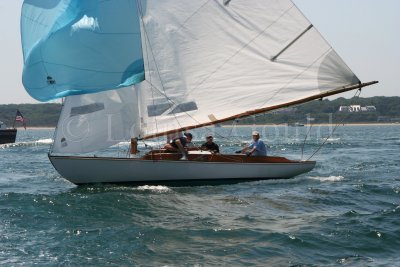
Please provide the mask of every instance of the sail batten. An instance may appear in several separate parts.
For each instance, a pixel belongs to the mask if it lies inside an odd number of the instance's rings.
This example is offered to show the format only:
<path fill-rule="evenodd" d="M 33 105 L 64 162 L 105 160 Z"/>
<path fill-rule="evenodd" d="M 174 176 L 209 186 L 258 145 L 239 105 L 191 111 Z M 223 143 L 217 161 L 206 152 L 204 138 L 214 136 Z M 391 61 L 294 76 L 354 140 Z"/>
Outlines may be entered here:
<path fill-rule="evenodd" d="M 309 26 L 298 36 L 284 48 L 276 55 L 270 59 L 272 60 L 270 61 L 276 61 L 277 58 L 282 54 L 291 46 L 305 34 L 312 28 L 313 28 L 313 25 L 312 24 Z"/>

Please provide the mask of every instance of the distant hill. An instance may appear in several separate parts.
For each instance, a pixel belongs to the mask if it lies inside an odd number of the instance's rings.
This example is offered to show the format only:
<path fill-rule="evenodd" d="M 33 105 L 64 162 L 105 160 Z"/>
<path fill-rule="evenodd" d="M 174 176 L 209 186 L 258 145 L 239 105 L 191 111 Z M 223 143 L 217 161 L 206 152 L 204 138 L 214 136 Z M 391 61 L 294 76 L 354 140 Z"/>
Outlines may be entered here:
<path fill-rule="evenodd" d="M 307 123 L 307 118 L 312 118 L 312 122 L 317 123 L 336 123 L 340 122 L 347 123 L 361 123 L 384 122 L 400 122 L 400 97 L 380 97 L 362 98 L 357 97 L 349 99 L 341 98 L 330 101 L 332 100 L 325 99 L 321 101 L 318 100 L 303 104 L 293 108 L 284 109 L 269 113 L 263 114 L 240 120 L 239 124 L 257 124 L 270 123 L 277 124 L 294 123 L 298 122 L 303 123 Z M 338 112 L 341 105 L 342 106 L 351 106 L 349 105 L 376 106 L 376 112 L 368 112 L 348 113 Z"/>
<path fill-rule="evenodd" d="M 340 98 L 333 100 L 314 101 L 292 108 L 280 110 L 243 119 L 240 120 L 239 124 L 257 124 L 270 123 L 281 124 L 298 122 L 303 123 L 307 123 L 307 117 L 312 118 L 314 123 L 330 123 L 332 118 L 334 124 L 339 122 L 350 123 L 387 122 L 400 122 L 400 97 L 373 97 L 369 98 L 354 98 L 350 99 Z M 57 123 L 61 109 L 61 104 L 11 104 L 9 105 L 0 105 L 0 121 L 5 122 L 8 126 L 12 126 L 15 115 L 17 109 L 20 110 L 28 122 L 28 127 L 55 127 Z M 376 106 L 376 112 L 342 113 L 338 112 L 340 106 L 351 106 L 349 105 Z"/>
<path fill-rule="evenodd" d="M 7 124 L 7 126 L 11 127 L 15 118 L 16 110 L 19 110 L 27 121 L 27 125 L 33 127 L 55 127 L 58 121 L 59 116 L 62 107 L 61 104 L 10 104 L 8 105 L 0 105 L 0 120 Z M 17 124 L 18 127 L 21 124 Z"/>

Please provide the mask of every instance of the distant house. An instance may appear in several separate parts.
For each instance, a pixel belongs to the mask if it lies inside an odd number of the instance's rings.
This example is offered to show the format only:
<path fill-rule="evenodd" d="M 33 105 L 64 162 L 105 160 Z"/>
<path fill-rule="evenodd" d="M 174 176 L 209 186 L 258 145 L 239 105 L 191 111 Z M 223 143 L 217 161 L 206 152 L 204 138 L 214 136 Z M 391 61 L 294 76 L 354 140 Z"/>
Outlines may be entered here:
<path fill-rule="evenodd" d="M 350 108 L 350 112 L 361 112 L 361 106 L 359 105 L 351 105 Z"/>
<path fill-rule="evenodd" d="M 363 112 L 376 112 L 377 110 L 375 106 L 367 106 L 363 107 L 360 105 L 351 105 L 349 106 L 340 106 L 338 111 L 341 112 L 350 112 L 354 113 Z"/>
<path fill-rule="evenodd" d="M 339 108 L 339 112 L 349 112 L 350 111 L 350 107 L 348 106 L 340 106 Z"/>

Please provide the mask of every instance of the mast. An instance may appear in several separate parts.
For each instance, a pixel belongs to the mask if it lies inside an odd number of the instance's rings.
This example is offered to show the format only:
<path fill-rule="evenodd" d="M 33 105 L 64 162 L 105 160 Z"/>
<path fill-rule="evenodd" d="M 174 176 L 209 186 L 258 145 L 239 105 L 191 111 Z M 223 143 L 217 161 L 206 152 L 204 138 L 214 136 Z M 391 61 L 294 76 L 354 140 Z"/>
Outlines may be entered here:
<path fill-rule="evenodd" d="M 301 104 L 309 102 L 318 99 L 350 91 L 358 89 L 359 90 L 365 87 L 373 85 L 379 83 L 379 81 L 372 81 L 370 82 L 357 84 L 343 87 L 319 94 L 301 99 L 286 103 L 259 109 L 252 110 L 225 118 L 216 120 L 209 122 L 176 129 L 145 136 L 142 140 L 150 139 L 159 137 L 178 132 L 183 131 L 191 130 L 203 127 L 210 126 L 228 121 L 246 117 L 262 113 L 264 113 L 279 109 Z"/>

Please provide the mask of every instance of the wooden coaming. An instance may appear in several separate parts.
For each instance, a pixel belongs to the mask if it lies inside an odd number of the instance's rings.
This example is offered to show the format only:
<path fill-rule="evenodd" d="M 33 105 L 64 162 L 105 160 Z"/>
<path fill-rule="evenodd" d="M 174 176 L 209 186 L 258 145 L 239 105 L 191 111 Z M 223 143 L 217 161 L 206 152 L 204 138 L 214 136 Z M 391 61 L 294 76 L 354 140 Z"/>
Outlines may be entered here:
<path fill-rule="evenodd" d="M 233 162 L 242 163 L 294 163 L 299 161 L 293 161 L 283 157 L 263 156 L 248 156 L 241 154 L 235 155 L 213 154 L 188 154 L 188 161 L 209 162 L 222 162 L 227 163 L 225 162 L 235 163 Z M 142 157 L 141 159 L 146 160 L 150 160 L 159 161 L 163 160 L 170 161 L 177 161 L 183 156 L 179 153 L 168 153 L 161 150 L 154 150 Z"/>

